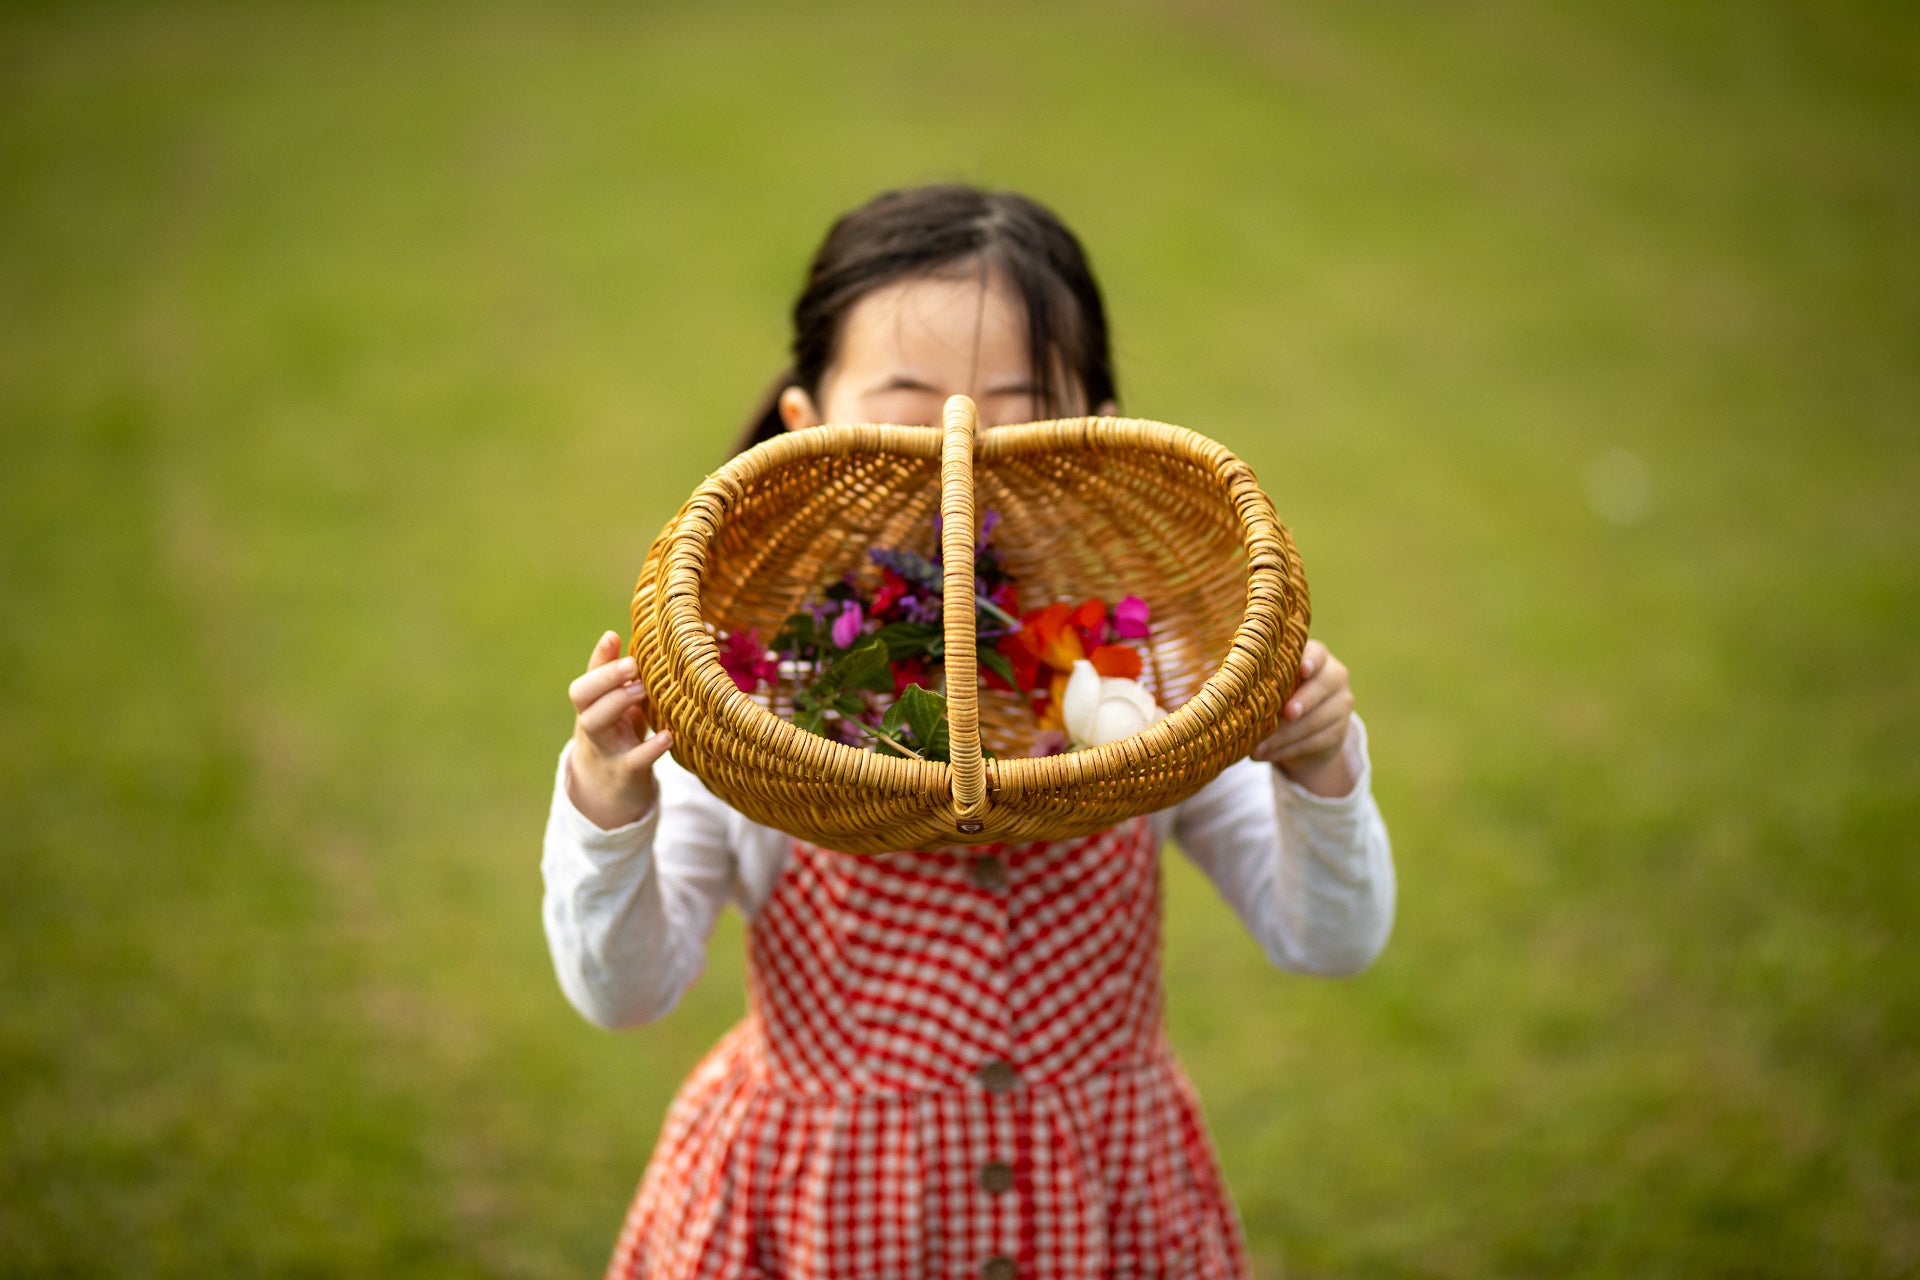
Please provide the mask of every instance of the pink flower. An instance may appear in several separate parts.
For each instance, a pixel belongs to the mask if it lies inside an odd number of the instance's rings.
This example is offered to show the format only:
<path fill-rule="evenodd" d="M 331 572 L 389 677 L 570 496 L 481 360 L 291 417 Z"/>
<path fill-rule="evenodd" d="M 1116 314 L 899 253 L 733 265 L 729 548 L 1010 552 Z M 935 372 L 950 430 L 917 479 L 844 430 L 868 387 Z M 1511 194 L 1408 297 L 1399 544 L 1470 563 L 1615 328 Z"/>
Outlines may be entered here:
<path fill-rule="evenodd" d="M 1148 624 L 1150 613 L 1148 604 L 1140 597 L 1129 595 L 1115 605 L 1113 613 L 1113 631 L 1116 638 L 1141 639 L 1149 637 Z"/>
<path fill-rule="evenodd" d="M 865 621 L 860 604 L 856 601 L 848 600 L 845 605 L 842 612 L 831 626 L 831 638 L 835 646 L 842 649 L 850 648 L 861 635 Z"/>
<path fill-rule="evenodd" d="M 768 656 L 760 640 L 757 628 L 750 627 L 743 631 L 730 633 L 720 645 L 719 662 L 737 688 L 746 693 L 752 694 L 761 682 L 774 682 L 778 676 L 778 662 Z"/>

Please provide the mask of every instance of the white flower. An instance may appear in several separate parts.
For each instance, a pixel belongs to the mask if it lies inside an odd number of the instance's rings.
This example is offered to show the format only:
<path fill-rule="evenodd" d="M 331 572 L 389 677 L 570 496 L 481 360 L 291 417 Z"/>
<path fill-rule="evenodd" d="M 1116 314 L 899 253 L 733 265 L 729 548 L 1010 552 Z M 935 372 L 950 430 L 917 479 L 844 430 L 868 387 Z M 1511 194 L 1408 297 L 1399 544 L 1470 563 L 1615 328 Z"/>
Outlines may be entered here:
<path fill-rule="evenodd" d="M 1141 685 L 1130 679 L 1101 676 L 1088 660 L 1075 661 L 1061 700 L 1062 718 L 1070 738 L 1084 747 L 1104 745 L 1139 732 L 1167 715 Z"/>

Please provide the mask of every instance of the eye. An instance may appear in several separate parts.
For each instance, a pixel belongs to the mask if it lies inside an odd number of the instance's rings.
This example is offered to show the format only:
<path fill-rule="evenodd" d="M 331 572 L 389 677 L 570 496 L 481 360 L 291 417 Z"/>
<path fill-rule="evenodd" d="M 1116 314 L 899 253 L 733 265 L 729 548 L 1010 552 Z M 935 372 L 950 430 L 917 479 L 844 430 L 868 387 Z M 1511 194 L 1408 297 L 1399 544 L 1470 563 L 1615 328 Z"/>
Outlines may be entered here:
<path fill-rule="evenodd" d="M 881 389 L 862 398 L 862 405 L 868 421 L 909 425 L 934 425 L 939 422 L 944 401 L 938 394 L 928 389 L 901 386 Z"/>

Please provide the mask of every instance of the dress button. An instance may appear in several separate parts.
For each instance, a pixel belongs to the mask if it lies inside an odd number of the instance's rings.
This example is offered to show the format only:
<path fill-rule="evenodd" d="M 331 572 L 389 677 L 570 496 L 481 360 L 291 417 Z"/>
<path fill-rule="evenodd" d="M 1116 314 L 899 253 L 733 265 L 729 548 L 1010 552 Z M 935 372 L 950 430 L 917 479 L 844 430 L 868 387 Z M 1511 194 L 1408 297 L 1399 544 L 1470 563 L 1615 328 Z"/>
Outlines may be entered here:
<path fill-rule="evenodd" d="M 978 1182 L 982 1189 L 993 1195 L 999 1195 L 1011 1189 L 1014 1184 L 1014 1172 L 1011 1166 L 1002 1161 L 992 1161 L 982 1165 L 978 1172 Z"/>
<path fill-rule="evenodd" d="M 990 1094 L 1003 1094 L 1012 1090 L 1018 1082 L 1018 1075 L 1009 1063 L 996 1059 L 984 1064 L 976 1073 L 981 1084 Z"/>
<path fill-rule="evenodd" d="M 998 1255 L 988 1259 L 981 1267 L 981 1280 L 1015 1280 L 1016 1270 L 1013 1260 L 1003 1255 Z"/>
<path fill-rule="evenodd" d="M 969 877 L 976 886 L 982 889 L 996 892 L 1005 888 L 1007 881 L 1007 872 L 1005 863 L 998 857 L 991 855 L 984 855 L 974 859 L 969 866 Z"/>

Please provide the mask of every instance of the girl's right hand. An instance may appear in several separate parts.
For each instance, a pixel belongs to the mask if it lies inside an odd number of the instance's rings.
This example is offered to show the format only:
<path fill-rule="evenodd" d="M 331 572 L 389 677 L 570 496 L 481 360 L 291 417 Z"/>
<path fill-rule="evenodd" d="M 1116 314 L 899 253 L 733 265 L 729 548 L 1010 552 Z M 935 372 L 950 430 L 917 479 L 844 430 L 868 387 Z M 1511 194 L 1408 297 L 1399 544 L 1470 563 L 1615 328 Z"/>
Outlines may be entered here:
<path fill-rule="evenodd" d="M 612 829 L 638 820 L 650 810 L 657 794 L 652 766 L 672 745 L 671 732 L 648 733 L 644 686 L 637 676 L 637 664 L 631 656 L 620 657 L 619 635 L 608 630 L 594 646 L 586 672 L 570 683 L 568 696 L 577 712 L 567 782 L 569 796 L 580 812 L 601 829 Z"/>

